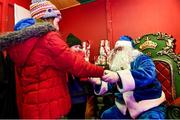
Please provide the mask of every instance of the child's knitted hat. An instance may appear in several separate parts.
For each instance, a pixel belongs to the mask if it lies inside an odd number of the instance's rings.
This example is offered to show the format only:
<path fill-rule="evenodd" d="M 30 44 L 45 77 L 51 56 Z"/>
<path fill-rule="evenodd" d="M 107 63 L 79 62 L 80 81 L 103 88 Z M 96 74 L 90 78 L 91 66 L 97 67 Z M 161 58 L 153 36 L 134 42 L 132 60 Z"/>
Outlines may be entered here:
<path fill-rule="evenodd" d="M 49 1 L 45 0 L 32 0 L 32 4 L 30 6 L 30 12 L 32 17 L 36 19 L 43 18 L 47 18 L 60 16 L 61 15 L 60 11 L 56 8 L 56 6 Z"/>

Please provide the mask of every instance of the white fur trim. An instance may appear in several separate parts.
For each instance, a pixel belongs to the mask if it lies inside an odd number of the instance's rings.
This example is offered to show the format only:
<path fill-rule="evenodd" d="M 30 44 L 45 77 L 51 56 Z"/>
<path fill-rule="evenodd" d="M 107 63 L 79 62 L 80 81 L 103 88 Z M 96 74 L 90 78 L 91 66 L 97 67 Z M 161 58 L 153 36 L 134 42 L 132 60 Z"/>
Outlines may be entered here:
<path fill-rule="evenodd" d="M 137 102 L 136 102 L 134 97 L 133 95 L 133 91 L 128 91 L 130 92 L 125 92 L 123 95 L 124 100 L 128 108 L 130 115 L 132 118 L 136 118 L 139 114 L 150 109 L 159 105 L 166 100 L 164 92 L 162 91 L 161 97 L 156 99 L 144 100 Z"/>
<path fill-rule="evenodd" d="M 118 87 L 120 86 L 117 84 L 117 88 L 121 93 L 133 90 L 135 89 L 135 82 L 130 70 L 121 70 L 116 72 L 119 74 L 122 84 L 123 89 L 122 87 L 122 89 Z"/>
<path fill-rule="evenodd" d="M 103 81 L 102 80 L 101 88 L 98 94 L 94 89 L 94 93 L 97 95 L 101 95 L 107 92 L 108 90 L 108 83 Z"/>
<path fill-rule="evenodd" d="M 115 43 L 115 48 L 121 46 L 128 46 L 132 47 L 132 43 L 129 41 L 120 41 L 120 40 Z"/>

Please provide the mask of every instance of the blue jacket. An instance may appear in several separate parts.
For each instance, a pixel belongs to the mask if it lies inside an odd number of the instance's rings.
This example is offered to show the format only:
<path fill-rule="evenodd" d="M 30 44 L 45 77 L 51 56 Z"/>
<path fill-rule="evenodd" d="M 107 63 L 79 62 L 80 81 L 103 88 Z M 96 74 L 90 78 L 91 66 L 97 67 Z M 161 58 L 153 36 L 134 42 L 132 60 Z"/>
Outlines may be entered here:
<path fill-rule="evenodd" d="M 86 82 L 80 81 L 80 78 L 76 77 L 71 74 L 68 74 L 68 85 L 71 98 L 71 100 L 72 104 L 85 103 L 87 99 L 87 95 L 88 95 L 90 91 L 91 93 L 90 88 L 91 90 L 93 89 L 89 87 L 92 87 Z"/>
<path fill-rule="evenodd" d="M 96 94 L 103 94 L 108 91 L 111 90 L 114 85 L 116 85 L 118 91 L 119 92 L 115 93 L 116 98 L 115 103 L 119 110 L 125 115 L 127 110 L 129 110 L 129 112 L 132 118 L 136 118 L 139 114 L 147 110 L 157 106 L 161 104 L 161 103 L 165 101 L 165 96 L 162 90 L 160 82 L 157 79 L 155 66 L 151 58 L 146 55 L 140 54 L 135 57 L 135 58 L 133 62 L 131 62 L 131 69 L 129 70 L 120 70 L 116 72 L 119 74 L 120 79 L 117 83 L 113 84 L 107 83 L 103 81 L 102 82 L 101 86 L 96 85 L 95 90 Z"/>

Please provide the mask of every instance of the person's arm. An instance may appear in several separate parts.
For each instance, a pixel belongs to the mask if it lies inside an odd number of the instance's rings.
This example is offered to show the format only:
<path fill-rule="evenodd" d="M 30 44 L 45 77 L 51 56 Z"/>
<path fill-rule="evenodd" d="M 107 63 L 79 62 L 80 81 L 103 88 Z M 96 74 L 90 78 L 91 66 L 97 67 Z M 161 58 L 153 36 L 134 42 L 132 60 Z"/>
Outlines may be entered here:
<path fill-rule="evenodd" d="M 78 55 L 73 53 L 67 45 L 61 38 L 59 34 L 56 32 L 47 33 L 49 34 L 49 36 L 46 41 L 46 49 L 48 49 L 49 53 L 53 59 L 55 63 L 55 65 L 53 66 L 57 67 L 57 69 L 69 72 L 76 76 L 81 77 L 101 77 L 103 74 L 103 68 L 90 63 L 85 61 L 84 58 Z"/>

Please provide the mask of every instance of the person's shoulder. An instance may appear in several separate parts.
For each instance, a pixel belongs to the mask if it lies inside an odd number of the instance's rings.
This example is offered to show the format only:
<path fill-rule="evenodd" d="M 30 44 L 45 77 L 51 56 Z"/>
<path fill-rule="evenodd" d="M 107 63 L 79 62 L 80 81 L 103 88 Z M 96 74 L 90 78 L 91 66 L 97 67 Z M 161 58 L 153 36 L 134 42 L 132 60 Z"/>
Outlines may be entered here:
<path fill-rule="evenodd" d="M 58 45 L 59 49 L 60 49 L 64 47 L 69 47 L 67 45 L 61 36 L 59 32 L 54 31 L 50 31 L 52 32 L 48 32 L 45 36 L 42 37 L 44 38 L 42 38 L 45 44 L 49 46 L 50 44 L 51 47 L 55 47 L 56 46 L 57 47 Z"/>
<path fill-rule="evenodd" d="M 51 31 L 47 33 L 44 37 L 48 39 L 62 39 L 62 37 L 60 33 L 56 31 Z"/>
<path fill-rule="evenodd" d="M 153 59 L 151 57 L 145 54 L 141 54 L 141 57 L 148 59 Z"/>
<path fill-rule="evenodd" d="M 138 60 L 142 61 L 145 60 L 152 60 L 152 58 L 147 55 L 143 53 L 142 53 L 135 59 Z"/>

